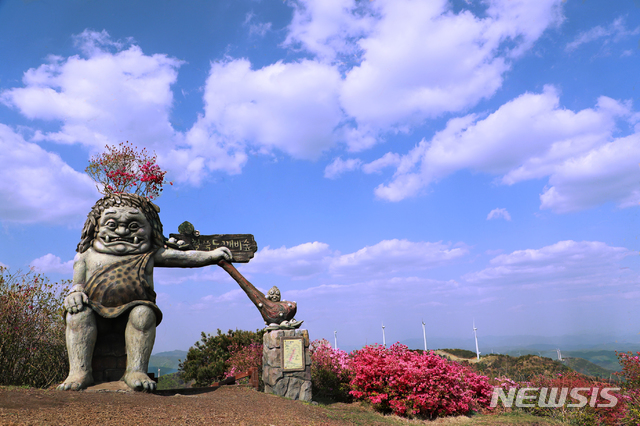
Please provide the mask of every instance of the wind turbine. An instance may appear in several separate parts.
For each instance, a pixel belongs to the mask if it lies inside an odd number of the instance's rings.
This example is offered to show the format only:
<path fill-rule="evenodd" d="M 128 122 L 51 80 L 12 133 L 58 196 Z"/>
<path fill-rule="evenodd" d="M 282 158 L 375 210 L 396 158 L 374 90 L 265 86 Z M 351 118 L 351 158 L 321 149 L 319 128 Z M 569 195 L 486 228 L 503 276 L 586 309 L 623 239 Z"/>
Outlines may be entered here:
<path fill-rule="evenodd" d="M 386 347 L 385 329 L 385 327 L 383 323 L 382 322 L 382 326 L 383 342 L 383 346 Z"/>
<path fill-rule="evenodd" d="M 334 330 L 334 349 L 337 349 L 337 331 Z"/>
<path fill-rule="evenodd" d="M 475 338 L 476 350 L 477 358 L 479 361 L 480 357 L 480 352 L 478 347 L 477 330 L 477 329 L 475 325 L 475 321 L 473 321 L 473 329 Z"/>
<path fill-rule="evenodd" d="M 427 345 L 426 334 L 425 323 L 422 319 L 423 336 L 424 342 L 424 350 L 426 353 L 427 349 Z"/>

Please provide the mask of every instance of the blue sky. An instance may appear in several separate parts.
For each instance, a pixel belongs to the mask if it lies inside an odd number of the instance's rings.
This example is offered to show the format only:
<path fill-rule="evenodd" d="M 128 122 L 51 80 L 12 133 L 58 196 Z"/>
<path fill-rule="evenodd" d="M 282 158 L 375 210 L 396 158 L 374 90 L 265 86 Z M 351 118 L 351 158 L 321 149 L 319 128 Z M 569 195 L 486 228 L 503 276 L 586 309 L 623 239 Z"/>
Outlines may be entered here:
<path fill-rule="evenodd" d="M 298 316 L 313 338 L 333 339 L 335 329 L 341 347 L 350 348 L 381 341 L 383 322 L 388 343 L 422 337 L 421 320 L 425 320 L 428 338 L 472 339 L 473 320 L 480 336 L 556 336 L 592 333 L 604 341 L 640 339 L 638 211 L 640 200 L 639 1 L 625 0 L 613 3 L 571 0 L 433 0 L 167 1 L 0 0 L 0 263 L 15 270 L 33 266 L 55 280 L 71 277 L 72 261 L 84 218 L 99 195 L 84 169 L 92 156 L 125 140 L 155 152 L 173 184 L 158 200 L 166 236 L 187 219 L 202 233 L 253 233 L 260 249 L 253 260 L 237 268 L 262 291 L 278 284 L 285 299 L 298 301 Z M 215 266 L 194 270 L 156 269 L 156 293 L 165 318 L 158 330 L 155 351 L 189 348 L 204 331 L 262 328 L 258 312 L 230 277 Z"/>

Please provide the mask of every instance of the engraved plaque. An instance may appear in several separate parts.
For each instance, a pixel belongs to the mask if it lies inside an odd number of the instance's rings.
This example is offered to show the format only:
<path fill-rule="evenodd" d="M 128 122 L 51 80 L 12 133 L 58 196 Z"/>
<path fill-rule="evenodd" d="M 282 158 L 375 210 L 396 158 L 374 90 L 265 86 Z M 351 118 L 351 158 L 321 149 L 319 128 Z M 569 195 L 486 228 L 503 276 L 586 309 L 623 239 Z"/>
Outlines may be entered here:
<path fill-rule="evenodd" d="M 232 262 L 246 263 L 252 258 L 257 250 L 257 246 L 253 234 L 226 234 L 202 235 L 198 234 L 169 234 L 172 241 L 180 241 L 182 244 L 167 242 L 167 246 L 182 250 L 188 250 L 209 251 L 214 250 L 219 247 L 227 247 L 232 253 L 233 257 Z"/>
<path fill-rule="evenodd" d="M 282 365 L 283 371 L 305 371 L 305 362 L 304 337 L 283 337 L 281 346 L 282 354 Z"/>

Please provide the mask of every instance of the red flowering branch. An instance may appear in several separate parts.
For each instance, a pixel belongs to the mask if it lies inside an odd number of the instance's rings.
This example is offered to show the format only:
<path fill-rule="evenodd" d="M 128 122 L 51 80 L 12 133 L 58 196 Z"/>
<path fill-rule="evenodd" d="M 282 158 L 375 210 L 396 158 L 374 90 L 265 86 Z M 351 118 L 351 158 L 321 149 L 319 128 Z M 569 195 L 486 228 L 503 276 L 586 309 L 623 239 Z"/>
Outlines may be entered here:
<path fill-rule="evenodd" d="M 97 184 L 98 189 L 102 194 L 121 193 L 131 193 L 153 199 L 158 197 L 162 191 L 163 184 L 167 183 L 164 179 L 167 172 L 160 169 L 156 162 L 156 154 L 150 156 L 144 148 L 139 152 L 127 142 L 114 146 L 106 145 L 107 151 L 91 159 L 89 165 L 85 170 Z"/>

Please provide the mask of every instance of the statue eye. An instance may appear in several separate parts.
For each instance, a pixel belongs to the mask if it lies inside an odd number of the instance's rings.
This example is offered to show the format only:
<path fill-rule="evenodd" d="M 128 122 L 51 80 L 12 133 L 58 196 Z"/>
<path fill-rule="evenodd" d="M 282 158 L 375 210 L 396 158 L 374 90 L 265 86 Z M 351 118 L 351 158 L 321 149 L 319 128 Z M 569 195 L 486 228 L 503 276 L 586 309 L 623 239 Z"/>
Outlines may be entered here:
<path fill-rule="evenodd" d="M 115 221 L 113 220 L 109 220 L 109 221 L 103 225 L 109 229 L 114 230 L 117 228 L 117 225 Z"/>
<path fill-rule="evenodd" d="M 136 222 L 133 222 L 129 224 L 129 229 L 133 231 L 140 229 L 140 225 Z"/>

